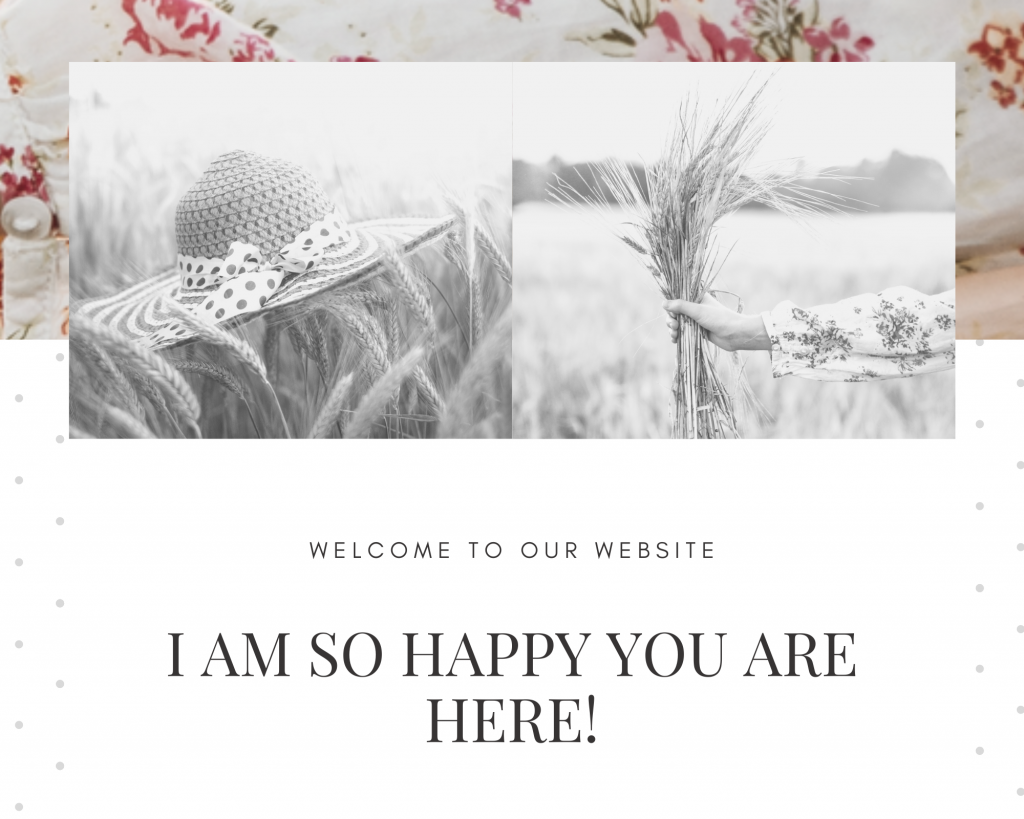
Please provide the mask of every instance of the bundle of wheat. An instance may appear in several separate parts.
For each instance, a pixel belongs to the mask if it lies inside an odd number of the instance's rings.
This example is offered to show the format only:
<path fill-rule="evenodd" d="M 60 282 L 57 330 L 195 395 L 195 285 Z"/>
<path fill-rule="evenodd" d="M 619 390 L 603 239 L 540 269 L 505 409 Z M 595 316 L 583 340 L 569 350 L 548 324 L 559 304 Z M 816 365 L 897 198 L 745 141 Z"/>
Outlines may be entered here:
<path fill-rule="evenodd" d="M 694 97 L 681 104 L 678 119 L 659 160 L 644 164 L 643 180 L 628 162 L 616 158 L 597 165 L 595 183 L 583 179 L 585 193 L 581 196 L 579 182 L 559 179 L 552 193 L 556 201 L 573 206 L 581 202 L 600 208 L 613 204 L 626 212 L 627 220 L 615 226 L 616 233 L 650 272 L 664 299 L 698 302 L 717 292 L 712 287 L 725 261 L 716 242 L 715 227 L 721 218 L 745 205 L 757 202 L 795 218 L 839 211 L 845 198 L 815 191 L 804 184 L 811 176 L 791 160 L 753 167 L 752 161 L 770 125 L 762 114 L 761 99 L 765 84 L 748 96 L 746 85 L 709 115 Z M 715 366 L 718 351 L 699 324 L 683 318 L 676 349 L 676 375 L 672 388 L 673 408 L 672 435 L 681 438 L 711 438 L 738 437 L 737 411 L 743 406 L 762 412 L 745 379 L 738 353 L 733 358 L 735 384 L 729 389 Z M 827 170 L 813 176 L 843 179 Z"/>

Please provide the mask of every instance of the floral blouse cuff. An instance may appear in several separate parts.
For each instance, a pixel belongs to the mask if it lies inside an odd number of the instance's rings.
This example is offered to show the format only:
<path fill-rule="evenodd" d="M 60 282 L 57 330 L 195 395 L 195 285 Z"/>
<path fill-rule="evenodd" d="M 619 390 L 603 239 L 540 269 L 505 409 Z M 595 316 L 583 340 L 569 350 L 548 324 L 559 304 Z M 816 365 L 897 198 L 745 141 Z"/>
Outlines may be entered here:
<path fill-rule="evenodd" d="M 813 380 L 854 382 L 903 377 L 952 368 L 955 360 L 955 290 L 929 297 L 907 287 L 894 287 L 878 293 L 860 295 L 831 304 L 805 309 L 787 301 L 761 314 L 771 345 L 772 376 L 795 375 Z"/>

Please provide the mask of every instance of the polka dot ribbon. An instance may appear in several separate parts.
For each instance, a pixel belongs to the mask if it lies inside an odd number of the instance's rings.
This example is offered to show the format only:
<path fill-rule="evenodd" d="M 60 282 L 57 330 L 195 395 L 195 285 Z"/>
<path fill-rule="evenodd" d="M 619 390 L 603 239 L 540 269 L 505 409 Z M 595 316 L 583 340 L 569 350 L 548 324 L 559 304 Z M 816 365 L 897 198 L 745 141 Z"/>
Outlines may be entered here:
<path fill-rule="evenodd" d="M 218 323 L 263 307 L 288 275 L 311 270 L 328 248 L 346 244 L 352 240 L 351 232 L 336 209 L 317 222 L 268 259 L 264 259 L 259 247 L 237 241 L 232 243 L 226 258 L 212 259 L 179 255 L 177 263 L 182 282 L 176 298 L 182 305 L 210 323 Z"/>

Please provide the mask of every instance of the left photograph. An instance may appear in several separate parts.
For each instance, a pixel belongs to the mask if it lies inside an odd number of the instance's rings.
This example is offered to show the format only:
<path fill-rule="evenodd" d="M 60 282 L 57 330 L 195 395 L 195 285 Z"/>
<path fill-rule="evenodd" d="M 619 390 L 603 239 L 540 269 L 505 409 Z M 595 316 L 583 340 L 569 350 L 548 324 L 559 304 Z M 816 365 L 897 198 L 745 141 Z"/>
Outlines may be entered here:
<path fill-rule="evenodd" d="M 71 341 L 70 420 L 72 437 L 333 438 L 511 437 L 511 66 L 481 65 L 468 76 L 454 66 L 350 63 L 233 65 L 76 63 L 71 66 L 71 124 L 76 143 L 70 209 L 77 240 L 71 248 Z"/>

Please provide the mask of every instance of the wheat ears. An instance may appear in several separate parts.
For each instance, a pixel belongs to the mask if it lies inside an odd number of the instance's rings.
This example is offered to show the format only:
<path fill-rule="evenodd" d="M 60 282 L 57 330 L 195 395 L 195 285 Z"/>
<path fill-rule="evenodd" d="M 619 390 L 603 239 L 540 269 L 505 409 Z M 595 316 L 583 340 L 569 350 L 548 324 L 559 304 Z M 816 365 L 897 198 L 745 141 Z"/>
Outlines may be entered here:
<path fill-rule="evenodd" d="M 645 179 L 640 179 L 630 164 L 614 158 L 595 167 L 595 185 L 584 181 L 585 193 L 570 181 L 558 179 L 552 192 L 555 199 L 570 206 L 582 202 L 608 212 L 608 205 L 620 207 L 625 217 L 614 231 L 651 274 L 664 299 L 700 302 L 709 294 L 724 262 L 715 237 L 715 225 L 725 216 L 750 203 L 762 204 L 793 218 L 839 211 L 844 198 L 806 187 L 809 177 L 844 179 L 828 172 L 812 175 L 797 170 L 791 161 L 756 167 L 751 163 L 770 127 L 761 108 L 766 83 L 749 95 L 747 85 L 708 112 L 697 94 L 684 101 L 660 159 L 643 165 Z M 755 399 L 740 370 L 733 391 L 726 388 L 716 366 L 717 350 L 696 322 L 683 318 L 676 350 L 676 373 L 672 387 L 672 436 L 680 438 L 738 437 L 737 402 Z"/>
<path fill-rule="evenodd" d="M 378 274 L 354 285 L 341 284 L 242 326 L 211 325 L 169 300 L 162 307 L 195 334 L 195 341 L 171 350 L 154 351 L 124 336 L 115 329 L 75 314 L 72 321 L 71 420 L 76 436 L 85 437 L 384 437 L 510 435 L 511 267 L 504 249 L 509 237 L 492 235 L 480 201 L 449 201 L 457 221 L 441 252 L 425 251 L 414 258 L 387 246 Z"/>

